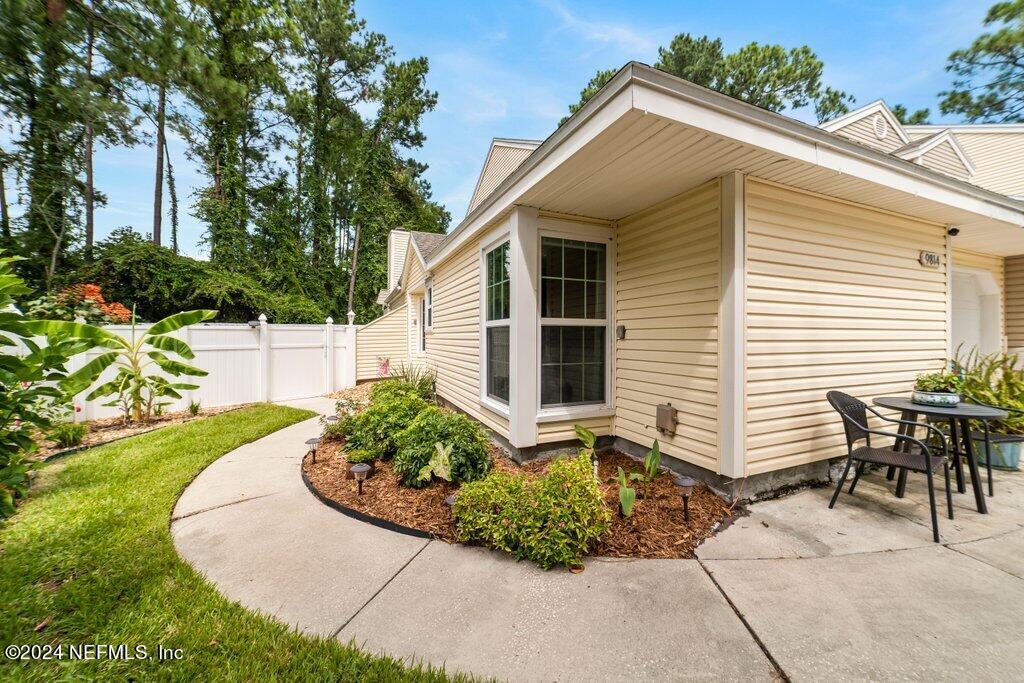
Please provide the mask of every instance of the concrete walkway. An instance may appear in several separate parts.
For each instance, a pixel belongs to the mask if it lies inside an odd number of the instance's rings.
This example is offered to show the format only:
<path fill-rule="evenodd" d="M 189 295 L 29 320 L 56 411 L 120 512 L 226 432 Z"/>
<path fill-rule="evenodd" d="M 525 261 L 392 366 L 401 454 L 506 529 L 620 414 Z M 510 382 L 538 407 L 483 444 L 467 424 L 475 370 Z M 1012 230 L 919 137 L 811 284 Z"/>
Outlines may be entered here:
<path fill-rule="evenodd" d="M 285 429 L 225 455 L 200 474 L 184 493 L 173 512 L 172 531 L 178 552 L 230 598 L 307 632 L 352 641 L 366 650 L 509 680 L 772 679 L 782 673 L 794 680 L 845 679 L 1020 680 L 1024 670 L 1024 475 L 1000 475 L 988 517 L 970 510 L 970 495 L 956 495 L 956 522 L 940 519 L 944 545 L 931 544 L 925 494 L 912 477 L 906 499 L 896 500 L 878 477 L 863 478 L 854 497 L 843 495 L 833 512 L 826 509 L 829 492 L 818 488 L 753 506 L 751 512 L 699 549 L 700 560 L 588 560 L 583 574 L 541 570 L 494 552 L 409 537 L 357 521 L 324 506 L 307 491 L 298 473 L 305 440 L 321 430 L 315 419 Z M 295 404 L 327 413 L 334 403 L 323 398 Z"/>

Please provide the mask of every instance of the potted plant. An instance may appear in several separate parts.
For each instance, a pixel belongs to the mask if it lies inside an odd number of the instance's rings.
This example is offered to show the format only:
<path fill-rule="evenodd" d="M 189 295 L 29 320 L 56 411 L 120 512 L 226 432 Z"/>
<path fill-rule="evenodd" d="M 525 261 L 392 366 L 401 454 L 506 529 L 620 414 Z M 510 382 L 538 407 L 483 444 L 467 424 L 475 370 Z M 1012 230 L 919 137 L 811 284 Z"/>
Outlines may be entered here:
<path fill-rule="evenodd" d="M 946 371 L 940 371 L 919 375 L 916 380 L 912 396 L 912 402 L 933 406 L 948 407 L 956 406 L 960 401 L 960 377 L 956 374 Z"/>
<path fill-rule="evenodd" d="M 965 401 L 999 408 L 1007 412 L 1006 420 L 990 423 L 990 434 L 992 467 L 999 469 L 1017 470 L 1020 462 L 1021 446 L 1024 441 L 1024 369 L 1019 367 L 1018 356 L 1014 354 L 997 353 L 982 355 L 973 350 L 961 359 L 959 352 L 954 365 L 962 378 L 961 389 Z M 984 464 L 986 456 L 986 447 L 980 425 L 972 425 L 972 434 L 974 449 Z"/>

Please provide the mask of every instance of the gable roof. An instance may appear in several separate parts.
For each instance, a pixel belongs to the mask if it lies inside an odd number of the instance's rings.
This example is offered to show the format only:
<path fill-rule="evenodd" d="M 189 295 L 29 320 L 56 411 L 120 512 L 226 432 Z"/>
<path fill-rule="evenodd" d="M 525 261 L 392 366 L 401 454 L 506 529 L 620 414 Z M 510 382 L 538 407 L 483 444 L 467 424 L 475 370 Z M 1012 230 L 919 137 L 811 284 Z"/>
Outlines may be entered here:
<path fill-rule="evenodd" d="M 443 233 L 432 233 L 417 231 L 411 232 L 411 239 L 421 259 L 425 263 L 433 251 L 447 236 Z"/>
<path fill-rule="evenodd" d="M 914 159 L 923 155 L 942 144 L 947 143 L 951 146 L 954 152 L 963 164 L 969 175 L 974 175 L 976 171 L 973 163 L 961 146 L 952 131 L 948 128 L 913 141 L 901 148 L 896 150 L 892 153 L 904 159 Z"/>
<path fill-rule="evenodd" d="M 882 116 L 905 144 L 911 141 L 903 126 L 881 98 L 862 107 L 837 118 L 821 124 L 820 128 L 829 132 L 834 133 L 843 128 L 867 117 L 877 114 Z"/>
<path fill-rule="evenodd" d="M 469 203 L 467 207 L 467 215 L 477 206 L 506 178 L 540 145 L 542 141 L 526 139 L 502 138 L 493 138 Z"/>

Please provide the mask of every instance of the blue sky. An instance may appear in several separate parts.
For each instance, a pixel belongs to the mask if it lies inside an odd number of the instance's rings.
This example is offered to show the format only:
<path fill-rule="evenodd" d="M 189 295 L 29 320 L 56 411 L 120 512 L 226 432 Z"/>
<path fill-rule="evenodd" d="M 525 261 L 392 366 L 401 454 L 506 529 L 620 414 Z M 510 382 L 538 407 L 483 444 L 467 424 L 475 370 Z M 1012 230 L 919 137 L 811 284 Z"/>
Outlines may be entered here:
<path fill-rule="evenodd" d="M 826 83 L 852 93 L 861 105 L 880 97 L 912 108 L 931 107 L 936 121 L 937 93 L 951 83 L 944 69 L 949 52 L 967 45 L 982 29 L 981 21 L 990 2 L 963 0 L 944 2 L 886 2 L 842 0 L 811 2 L 700 2 L 668 1 L 623 3 L 526 0 L 515 2 L 411 2 L 399 0 L 361 0 L 356 11 L 367 20 L 370 29 L 384 33 L 402 59 L 425 54 L 430 60 L 429 86 L 439 93 L 439 105 L 423 122 L 428 141 L 414 156 L 430 165 L 427 174 L 436 198 L 452 212 L 454 226 L 463 216 L 491 137 L 543 138 L 550 134 L 589 78 L 600 68 L 616 68 L 633 59 L 653 64 L 659 47 L 681 32 L 721 37 L 729 51 L 751 41 L 779 43 L 787 47 L 808 44 L 826 62 Z M 150 148 L 99 150 L 96 181 L 110 202 L 96 213 L 100 238 L 117 226 L 132 225 L 146 233 L 151 225 L 153 162 Z M 180 139 L 170 141 L 183 208 L 191 205 L 191 192 L 205 182 L 185 156 Z M 202 226 L 192 216 L 182 213 L 181 242 L 186 254 L 201 255 Z"/>

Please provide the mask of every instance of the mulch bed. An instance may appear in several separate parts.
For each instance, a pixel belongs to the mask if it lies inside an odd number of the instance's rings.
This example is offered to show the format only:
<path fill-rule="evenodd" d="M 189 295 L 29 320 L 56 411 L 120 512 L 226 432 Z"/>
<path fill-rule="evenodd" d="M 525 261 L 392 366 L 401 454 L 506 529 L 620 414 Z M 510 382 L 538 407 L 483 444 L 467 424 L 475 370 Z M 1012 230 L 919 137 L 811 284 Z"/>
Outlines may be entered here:
<path fill-rule="evenodd" d="M 109 442 L 155 429 L 182 423 L 236 409 L 240 406 L 223 406 L 210 408 L 202 408 L 198 415 L 193 416 L 187 411 L 178 411 L 156 416 L 145 422 L 125 423 L 122 417 L 114 417 L 95 420 L 86 423 L 89 427 L 89 432 L 80 445 L 68 448 L 62 448 L 52 441 L 46 439 L 40 440 L 39 449 L 33 453 L 33 457 L 43 460 L 63 452 L 95 447 Z"/>
<path fill-rule="evenodd" d="M 646 488 L 634 482 L 638 495 L 631 518 L 623 518 L 618 511 L 618 486 L 614 478 L 620 465 L 627 472 L 641 470 L 641 464 L 627 455 L 618 452 L 600 456 L 599 471 L 605 503 L 613 513 L 611 526 L 592 553 L 597 556 L 643 558 L 692 558 L 694 549 L 714 532 L 731 513 L 730 505 L 704 486 L 696 487 L 690 497 L 688 525 L 683 519 L 683 499 L 672 475 L 664 472 Z M 344 478 L 347 467 L 342 443 L 325 441 L 318 450 L 315 464 L 308 455 L 303 462 L 303 470 L 311 484 L 322 496 L 370 516 L 423 531 L 440 540 L 455 542 L 455 524 L 445 498 L 459 488 L 455 485 L 437 481 L 422 490 L 401 486 L 389 462 L 377 462 L 372 476 L 363 484 L 363 496 L 357 496 L 356 481 Z M 513 461 L 498 447 L 492 446 L 494 468 L 536 475 L 544 472 L 552 460 L 532 461 L 521 466 Z"/>

